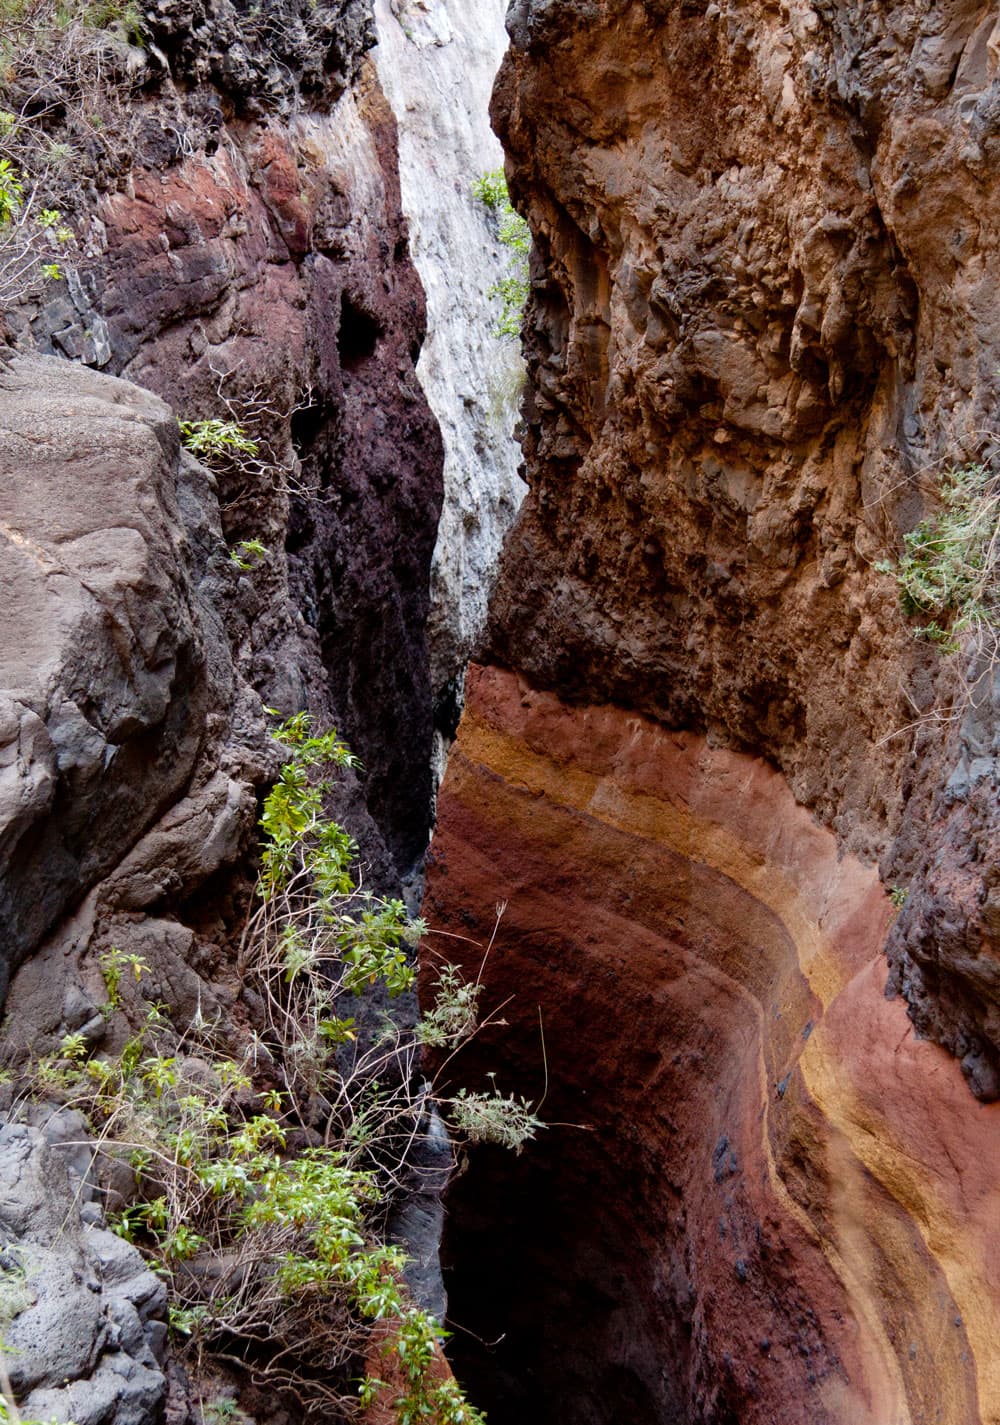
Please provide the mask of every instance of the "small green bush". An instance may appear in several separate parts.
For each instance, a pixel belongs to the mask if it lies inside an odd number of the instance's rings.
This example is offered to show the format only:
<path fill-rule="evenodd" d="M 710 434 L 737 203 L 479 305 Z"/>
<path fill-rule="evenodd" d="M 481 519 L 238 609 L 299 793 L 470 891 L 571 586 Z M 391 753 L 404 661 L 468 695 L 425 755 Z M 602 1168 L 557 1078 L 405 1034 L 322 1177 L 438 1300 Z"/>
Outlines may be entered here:
<path fill-rule="evenodd" d="M 955 653 L 967 643 L 996 657 L 1000 617 L 1000 476 L 990 463 L 973 463 L 946 470 L 940 483 L 940 510 L 904 536 L 904 551 L 897 561 L 881 561 L 877 568 L 896 577 L 905 613 L 925 620 L 914 630 L 917 636 L 937 645 L 945 653 Z"/>
<path fill-rule="evenodd" d="M 392 998 L 413 988 L 412 950 L 423 930 L 400 901 L 369 896 L 356 882 L 354 842 L 323 810 L 330 768 L 354 766 L 354 758 L 335 732 L 314 733 L 307 715 L 284 720 L 274 734 L 287 757 L 263 805 L 261 856 L 255 906 L 240 942 L 238 971 L 263 1005 L 263 1019 L 241 1056 L 225 1052 L 216 1029 L 200 1020 L 180 1031 L 155 1003 L 118 1054 L 91 1054 L 82 1034 L 66 1035 L 56 1052 L 33 1063 L 27 1092 L 83 1110 L 101 1158 L 126 1164 L 135 1177 L 136 1194 L 111 1225 L 140 1248 L 167 1283 L 174 1337 L 200 1351 L 245 1354 L 252 1374 L 271 1389 L 289 1389 L 308 1410 L 346 1411 L 359 1397 L 346 1395 L 352 1363 L 369 1356 L 373 1323 L 386 1322 L 386 1345 L 406 1385 L 391 1402 L 401 1425 L 434 1418 L 441 1425 L 476 1425 L 481 1419 L 452 1380 L 441 1380 L 433 1365 L 444 1331 L 409 1300 L 401 1283 L 405 1256 L 381 1236 L 389 1202 L 400 1183 L 430 1099 L 471 1142 L 495 1141 L 518 1151 L 540 1126 L 528 1103 L 495 1092 L 440 1097 L 416 1074 L 414 1040 L 451 1051 L 477 1030 L 479 991 L 451 965 L 441 966 L 435 1000 L 411 1037 L 389 1013 L 374 1030 L 358 1031 L 354 1009 L 374 986 Z M 151 973 L 141 957 L 112 948 L 99 959 L 111 1015 L 130 1007 Z M 290 1138 L 322 1124 L 322 1140 L 292 1154 Z M 388 1386 L 366 1376 L 359 1388 L 362 1405 L 384 1396 Z"/>
<path fill-rule="evenodd" d="M 249 436 L 244 428 L 235 421 L 218 419 L 205 419 L 193 421 L 178 420 L 183 445 L 206 464 L 231 461 L 235 457 L 246 455 L 255 456 L 258 452 L 258 443 Z"/>
<path fill-rule="evenodd" d="M 503 169 L 483 174 L 472 183 L 473 195 L 497 218 L 497 238 L 510 254 L 507 271 L 501 279 L 489 289 L 488 296 L 500 301 L 500 312 L 495 329 L 497 335 L 512 338 L 520 337 L 524 310 L 530 290 L 528 265 L 531 237 L 527 223 L 512 206 Z"/>

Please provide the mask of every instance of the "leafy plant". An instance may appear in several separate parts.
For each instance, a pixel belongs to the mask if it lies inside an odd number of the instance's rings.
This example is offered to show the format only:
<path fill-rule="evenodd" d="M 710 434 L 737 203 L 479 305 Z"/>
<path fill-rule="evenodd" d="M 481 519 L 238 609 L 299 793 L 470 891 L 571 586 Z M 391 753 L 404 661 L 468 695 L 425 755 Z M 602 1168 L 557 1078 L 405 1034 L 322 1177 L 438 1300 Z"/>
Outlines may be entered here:
<path fill-rule="evenodd" d="M 269 552 L 260 540 L 250 538 L 239 541 L 230 552 L 230 560 L 239 570 L 250 570 L 259 559 L 266 558 Z"/>
<path fill-rule="evenodd" d="M 22 207 L 24 189 L 22 176 L 9 160 L 0 158 L 0 226 L 10 225 Z"/>
<path fill-rule="evenodd" d="M 109 951 L 99 957 L 99 963 L 108 995 L 108 1002 L 113 1010 L 121 1007 L 121 995 L 120 990 L 123 976 L 129 969 L 137 984 L 141 980 L 143 973 L 149 973 L 149 966 L 143 958 L 135 954 L 123 952 L 113 945 Z"/>
<path fill-rule="evenodd" d="M 232 420 L 213 419 L 191 421 L 178 420 L 183 445 L 205 463 L 211 465 L 220 462 L 227 463 L 236 455 L 257 455 L 258 444 L 248 436 L 244 428 Z"/>
<path fill-rule="evenodd" d="M 136 1032 L 113 1057 L 91 1055 L 82 1034 L 66 1035 L 56 1052 L 34 1063 L 31 1092 L 78 1107 L 87 1117 L 100 1159 L 126 1164 L 135 1177 L 136 1195 L 111 1223 L 138 1246 L 169 1285 L 169 1321 L 178 1341 L 200 1351 L 245 1352 L 250 1371 L 272 1389 L 289 1390 L 308 1410 L 346 1410 L 349 1372 L 358 1358 L 371 1357 L 374 1323 L 401 1386 L 391 1400 L 398 1421 L 476 1425 L 482 1418 L 435 1365 L 444 1331 L 409 1299 L 402 1284 L 404 1255 L 380 1236 L 391 1198 L 406 1178 L 408 1155 L 432 1099 L 472 1141 L 495 1141 L 519 1150 L 540 1125 L 526 1102 L 494 1093 L 440 1097 L 416 1070 L 417 1040 L 451 1050 L 476 1031 L 479 989 L 446 964 L 438 974 L 438 996 L 414 1035 L 405 1033 L 397 1017 L 367 1013 L 364 1031 L 358 1028 L 359 1008 L 373 989 L 391 999 L 413 988 L 412 951 L 424 928 L 399 903 L 365 893 L 353 871 L 355 843 L 323 810 L 331 768 L 357 765 L 336 731 L 315 732 L 305 713 L 281 721 L 274 734 L 287 759 L 264 802 L 256 904 L 241 939 L 238 970 L 263 1007 L 261 1023 L 240 1055 L 232 1056 L 202 1020 L 179 1032 L 153 1004 Z M 142 984 L 149 968 L 141 958 L 113 947 L 99 960 L 112 1010 L 122 1008 L 124 983 Z M 369 1375 L 360 1384 L 361 1405 L 390 1395 L 394 1388 Z M 294 1154 L 289 1146 L 307 1127 L 314 1141 Z"/>
<path fill-rule="evenodd" d="M 211 418 L 179 421 L 183 444 L 220 478 L 220 497 L 224 514 L 260 489 L 271 488 L 288 494 L 318 498 L 321 492 L 302 478 L 301 468 L 288 434 L 293 415 L 311 405 L 309 391 L 289 409 L 278 404 L 266 387 L 245 385 L 237 369 L 229 372 L 212 368 L 217 388 L 217 408 L 226 414 Z"/>
<path fill-rule="evenodd" d="M 500 312 L 495 329 L 497 335 L 513 338 L 520 337 L 524 310 L 530 288 L 528 265 L 531 237 L 527 223 L 511 205 L 504 170 L 495 170 L 482 175 L 473 182 L 473 193 L 496 219 L 498 240 L 509 252 L 507 272 L 489 289 L 488 296 L 500 301 Z"/>
<path fill-rule="evenodd" d="M 430 1048 L 445 1048 L 461 1042 L 473 1033 L 478 1023 L 478 1005 L 482 987 L 481 983 L 466 981 L 457 967 L 449 963 L 441 967 L 434 990 L 432 1006 L 422 1017 L 417 1026 L 417 1037 L 422 1044 Z"/>
<path fill-rule="evenodd" d="M 905 612 L 926 620 L 915 631 L 917 636 L 937 645 L 945 653 L 955 653 L 968 638 L 977 648 L 996 658 L 1000 609 L 1000 475 L 989 462 L 975 462 L 946 470 L 940 483 L 940 510 L 904 536 L 904 550 L 898 561 L 881 561 L 878 570 L 895 575 Z"/>
<path fill-rule="evenodd" d="M 474 180 L 472 186 L 473 195 L 490 210 L 504 213 L 510 206 L 506 177 L 502 168 L 484 173 Z"/>
<path fill-rule="evenodd" d="M 461 1088 L 450 1104 L 451 1116 L 454 1126 L 463 1133 L 470 1143 L 493 1143 L 520 1153 L 524 1145 L 533 1138 L 541 1123 L 527 1100 L 513 1096 L 504 1097 L 495 1092 L 474 1093 Z"/>

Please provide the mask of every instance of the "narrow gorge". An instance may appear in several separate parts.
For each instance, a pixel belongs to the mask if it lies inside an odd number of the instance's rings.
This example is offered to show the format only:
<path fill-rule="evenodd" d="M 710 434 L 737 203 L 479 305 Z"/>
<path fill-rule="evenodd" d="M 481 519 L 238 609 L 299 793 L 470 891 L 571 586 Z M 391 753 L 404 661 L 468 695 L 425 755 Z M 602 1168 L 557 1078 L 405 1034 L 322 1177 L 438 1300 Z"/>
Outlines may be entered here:
<path fill-rule="evenodd" d="M 5 1007 L 0 1137 L 0 1398 L 27 1425 L 291 1425 L 309 1419 L 550 1425 L 1000 1425 L 1000 676 L 996 654 L 1000 329 L 995 310 L 1000 18 L 974 0 L 374 0 L 162 0 L 146 5 L 14 0 L 0 8 L 0 919 Z M 503 203 L 481 180 L 500 167 L 532 244 L 523 284 Z M 313 766 L 341 753 L 321 737 L 335 726 L 357 758 L 314 792 Z M 520 343 L 497 328 L 510 292 L 526 295 Z M 192 1174 L 191 1215 L 164 1225 Z M 305 1003 L 312 1037 L 281 1037 Z M 446 1359 L 422 1311 L 447 1318 Z M 301 907 L 293 889 L 315 874 L 319 899 Z"/>

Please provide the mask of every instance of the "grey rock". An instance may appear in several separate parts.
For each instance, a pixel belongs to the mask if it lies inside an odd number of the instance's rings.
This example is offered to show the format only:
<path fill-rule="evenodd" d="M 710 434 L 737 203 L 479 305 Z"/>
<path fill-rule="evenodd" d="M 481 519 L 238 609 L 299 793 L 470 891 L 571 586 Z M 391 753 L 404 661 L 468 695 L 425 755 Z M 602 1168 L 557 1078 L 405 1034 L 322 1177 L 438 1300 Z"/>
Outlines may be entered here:
<path fill-rule="evenodd" d="M 0 934 L 6 949 L 0 968 L 0 992 L 8 972 L 33 948 L 68 904 L 116 862 L 155 817 L 159 808 L 183 788 L 198 750 L 205 691 L 204 649 L 191 564 L 174 492 L 179 438 L 167 405 L 134 387 L 52 359 L 19 357 L 0 376 L 0 535 L 6 547 L 0 575 L 5 626 L 17 633 L 0 644 Z M 58 818 L 48 814 L 60 797 L 64 809 Z"/>
<path fill-rule="evenodd" d="M 138 1362 L 124 1352 L 117 1352 L 103 1360 L 89 1379 L 75 1381 L 63 1387 L 34 1390 L 23 1402 L 22 1409 L 25 1414 L 40 1419 L 72 1420 L 77 1425 L 139 1425 L 150 1425 L 161 1413 L 166 1387 L 162 1372 Z"/>
<path fill-rule="evenodd" d="M 10 1319 L 4 1322 L 4 1340 L 9 1350 L 8 1368 L 25 1415 L 115 1425 L 149 1425 L 162 1403 L 166 1383 L 158 1364 L 165 1342 L 166 1290 L 133 1246 L 103 1229 L 85 1227 L 80 1209 L 79 1169 L 86 1173 L 92 1150 L 80 1140 L 82 1120 L 76 1112 L 63 1110 L 38 1114 L 41 1126 L 6 1122 L 0 1129 L 0 1236 L 5 1244 L 1 1266 L 18 1290 L 8 1297 Z M 85 1155 L 72 1172 L 73 1157 Z"/>

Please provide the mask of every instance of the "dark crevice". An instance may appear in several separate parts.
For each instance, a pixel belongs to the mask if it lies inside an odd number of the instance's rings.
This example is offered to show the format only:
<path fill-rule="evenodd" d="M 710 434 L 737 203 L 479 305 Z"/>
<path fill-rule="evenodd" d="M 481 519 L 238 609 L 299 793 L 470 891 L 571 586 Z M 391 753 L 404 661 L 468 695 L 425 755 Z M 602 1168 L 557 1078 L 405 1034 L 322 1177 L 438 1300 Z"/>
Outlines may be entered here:
<path fill-rule="evenodd" d="M 346 372 L 357 372 L 375 353 L 378 341 L 382 333 L 379 322 L 344 292 L 341 297 L 340 320 L 337 341 L 339 358 L 341 369 Z"/>

